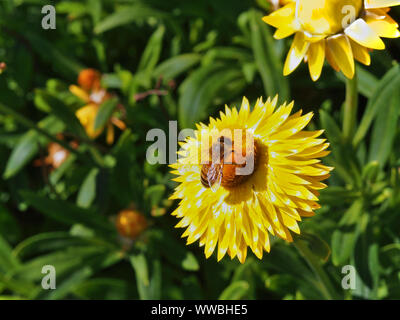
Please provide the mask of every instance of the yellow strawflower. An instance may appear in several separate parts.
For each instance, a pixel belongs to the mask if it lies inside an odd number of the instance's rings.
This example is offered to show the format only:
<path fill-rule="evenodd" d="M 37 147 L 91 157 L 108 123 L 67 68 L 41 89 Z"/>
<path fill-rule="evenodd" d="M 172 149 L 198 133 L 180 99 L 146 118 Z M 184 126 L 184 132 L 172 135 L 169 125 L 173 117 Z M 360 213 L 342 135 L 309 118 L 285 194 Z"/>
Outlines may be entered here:
<path fill-rule="evenodd" d="M 284 66 L 284 75 L 288 75 L 296 69 L 303 59 L 308 64 L 311 77 L 315 82 L 320 77 L 325 58 L 336 71 L 342 71 L 346 77 L 352 79 L 355 72 L 355 66 L 354 59 L 366 65 L 371 63 L 369 52 L 372 49 L 383 50 L 385 45 L 381 38 L 396 38 L 400 36 L 398 25 L 388 14 L 391 6 L 400 5 L 400 0 L 291 0 L 288 4 L 263 18 L 263 21 L 277 28 L 274 38 L 280 39 L 295 35 Z"/>
<path fill-rule="evenodd" d="M 187 237 L 187 245 L 199 240 L 200 246 L 204 246 L 206 258 L 210 257 L 218 244 L 218 260 L 222 259 L 226 253 L 232 258 L 237 257 L 242 264 L 245 260 L 248 246 L 260 260 L 264 250 L 270 252 L 270 242 L 269 233 L 290 242 L 292 238 L 291 232 L 300 233 L 298 223 L 302 217 L 314 216 L 314 210 L 319 208 L 318 202 L 318 190 L 327 187 L 321 181 L 327 179 L 332 168 L 323 165 L 319 159 L 329 153 L 327 140 L 318 138 L 323 131 L 302 131 L 312 118 L 312 113 L 302 115 L 301 111 L 290 116 L 294 103 L 282 105 L 276 109 L 277 97 L 264 103 L 260 98 L 251 112 L 248 100 L 244 97 L 240 111 L 226 107 L 225 113 L 220 112 L 220 119 L 210 118 L 209 125 L 199 124 L 194 137 L 189 137 L 182 145 L 177 163 L 170 166 L 174 169 L 172 173 L 178 175 L 174 180 L 180 183 L 170 199 L 180 199 L 179 206 L 172 214 L 181 219 L 176 227 L 187 228 L 182 237 Z M 232 169 L 243 168 L 249 163 L 252 170 L 243 175 Z M 244 162 L 238 162 L 236 156 L 241 152 Z M 218 147 L 220 152 L 216 158 L 213 153 Z"/>

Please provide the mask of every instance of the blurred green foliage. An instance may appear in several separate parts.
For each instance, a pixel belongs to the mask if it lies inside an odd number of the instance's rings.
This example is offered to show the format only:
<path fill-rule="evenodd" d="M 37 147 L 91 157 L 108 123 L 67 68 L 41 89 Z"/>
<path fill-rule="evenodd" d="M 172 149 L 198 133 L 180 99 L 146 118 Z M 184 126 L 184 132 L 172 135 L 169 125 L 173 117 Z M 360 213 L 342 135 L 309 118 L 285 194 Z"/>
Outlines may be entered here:
<path fill-rule="evenodd" d="M 373 65 L 367 69 L 358 67 L 360 101 L 357 127 L 352 141 L 344 140 L 341 126 L 343 114 L 344 78 L 327 67 L 320 81 L 313 84 L 304 65 L 290 77 L 282 77 L 282 64 L 290 42 L 273 40 L 271 29 L 260 20 L 270 8 L 265 0 L 204 0 L 200 1 L 114 0 L 54 1 L 57 13 L 57 30 L 41 29 L 41 7 L 49 2 L 45 0 L 6 0 L 0 2 L 0 61 L 6 62 L 8 68 L 0 76 L 0 285 L 1 298 L 42 299 L 80 298 L 85 299 L 302 299 L 338 298 L 343 299 L 400 299 L 400 151 L 399 116 L 400 105 L 399 40 L 388 41 L 388 50 L 373 53 Z M 325 162 L 335 168 L 328 187 L 321 195 L 321 208 L 315 217 L 304 220 L 301 225 L 308 248 L 322 258 L 316 262 L 332 286 L 327 297 L 320 272 L 308 264 L 294 246 L 275 240 L 271 252 L 260 261 L 251 254 L 243 265 L 225 258 L 218 264 L 213 256 L 207 261 L 197 243 L 187 247 L 174 226 L 177 220 L 169 215 L 175 204 L 167 199 L 174 186 L 167 167 L 146 163 L 146 132 L 153 128 L 168 129 L 168 120 L 179 120 L 180 128 L 193 127 L 196 121 L 207 121 L 208 115 L 216 115 L 225 103 L 238 106 L 244 94 L 252 101 L 261 96 L 272 96 L 278 93 L 281 101 L 295 99 L 297 108 L 316 112 L 312 128 L 324 129 L 333 151 Z M 114 103 L 125 105 L 127 130 L 118 133 L 114 145 L 107 146 L 103 134 L 94 143 L 89 140 L 74 113 L 82 104 L 68 90 L 82 68 L 96 68 L 103 73 L 103 85 L 119 98 Z M 149 229 L 128 248 L 116 231 L 114 222 L 117 212 L 131 206 L 143 212 L 149 221 Z M 51 171 L 33 165 L 34 160 L 44 156 L 48 143 L 59 133 L 73 137 L 80 145 L 59 168 Z M 57 269 L 57 291 L 41 289 L 42 267 L 49 264 Z M 356 290 L 342 290 L 342 267 L 349 264 L 357 268 Z M 95 121 L 100 127 L 111 115 L 112 106 L 102 106 L 102 113 Z M 165 91 L 163 95 L 150 94 L 141 99 L 136 97 L 155 89 Z M 399 22 L 400 12 L 396 7 L 391 15 Z"/>

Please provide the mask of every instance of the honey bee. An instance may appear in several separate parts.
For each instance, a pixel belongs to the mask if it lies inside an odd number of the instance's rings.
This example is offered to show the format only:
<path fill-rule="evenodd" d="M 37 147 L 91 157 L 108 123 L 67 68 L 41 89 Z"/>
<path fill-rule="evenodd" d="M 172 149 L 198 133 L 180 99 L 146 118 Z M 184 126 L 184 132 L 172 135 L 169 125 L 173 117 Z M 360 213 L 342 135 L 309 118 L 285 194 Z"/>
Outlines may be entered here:
<path fill-rule="evenodd" d="M 242 164 L 236 163 L 234 159 L 237 159 L 238 154 L 233 145 L 232 140 L 226 137 L 222 136 L 218 140 L 209 150 L 210 156 L 219 155 L 219 159 L 214 159 L 211 157 L 212 160 L 204 164 L 203 165 L 201 171 L 201 182 L 204 187 L 209 188 L 215 192 L 221 186 L 228 188 L 234 187 L 242 183 L 249 178 L 251 174 L 243 175 L 237 175 L 237 168 L 242 168 L 246 166 L 248 157 L 250 156 L 254 157 L 254 163 L 253 172 L 256 165 L 257 155 L 257 145 L 255 140 L 253 153 L 248 155 L 246 153 L 246 146 L 244 143 L 240 154 L 246 156 L 246 162 Z"/>

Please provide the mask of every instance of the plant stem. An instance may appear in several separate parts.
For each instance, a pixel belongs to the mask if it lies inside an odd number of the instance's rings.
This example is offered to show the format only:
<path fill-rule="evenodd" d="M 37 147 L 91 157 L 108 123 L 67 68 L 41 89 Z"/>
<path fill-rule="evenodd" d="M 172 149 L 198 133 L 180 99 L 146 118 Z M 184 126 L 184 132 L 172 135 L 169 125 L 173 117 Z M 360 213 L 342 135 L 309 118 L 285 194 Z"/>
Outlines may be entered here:
<path fill-rule="evenodd" d="M 353 79 L 346 79 L 346 98 L 344 106 L 343 135 L 346 141 L 350 141 L 352 138 L 353 133 L 354 135 L 354 130 L 356 126 L 356 122 L 358 102 L 358 86 L 357 75 L 355 72 Z"/>
<path fill-rule="evenodd" d="M 324 296 L 328 300 L 332 300 L 336 298 L 336 294 L 334 289 L 329 278 L 322 267 L 318 257 L 313 254 L 304 241 L 300 240 L 294 242 L 295 246 L 306 261 L 315 274 L 318 281 L 317 284 L 318 287 Z"/>

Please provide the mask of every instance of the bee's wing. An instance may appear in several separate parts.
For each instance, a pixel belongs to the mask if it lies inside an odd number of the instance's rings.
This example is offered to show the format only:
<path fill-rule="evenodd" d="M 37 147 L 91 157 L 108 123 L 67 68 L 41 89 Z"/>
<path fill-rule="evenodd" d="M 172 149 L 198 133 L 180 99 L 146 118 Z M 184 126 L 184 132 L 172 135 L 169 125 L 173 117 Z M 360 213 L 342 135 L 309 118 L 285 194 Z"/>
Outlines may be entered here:
<path fill-rule="evenodd" d="M 210 188 L 213 192 L 216 192 L 221 185 L 223 174 L 223 165 L 221 164 L 215 164 L 214 166 L 213 164 L 208 172 L 207 176 Z"/>

